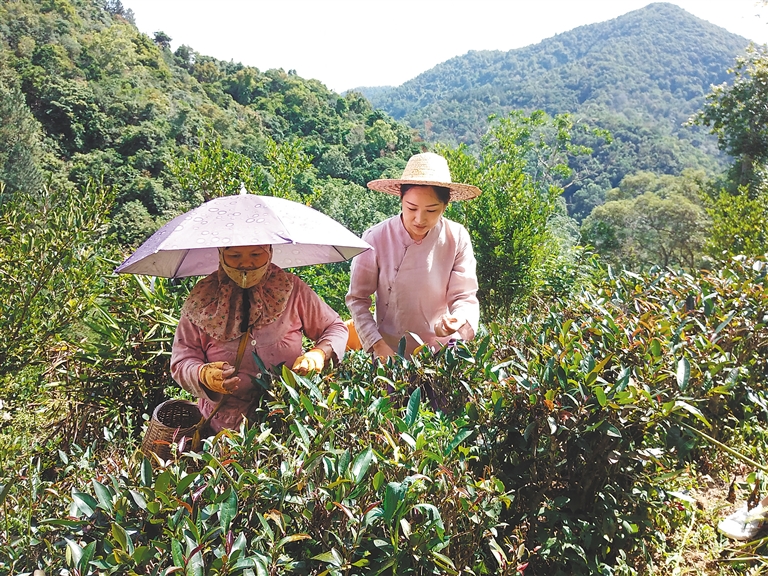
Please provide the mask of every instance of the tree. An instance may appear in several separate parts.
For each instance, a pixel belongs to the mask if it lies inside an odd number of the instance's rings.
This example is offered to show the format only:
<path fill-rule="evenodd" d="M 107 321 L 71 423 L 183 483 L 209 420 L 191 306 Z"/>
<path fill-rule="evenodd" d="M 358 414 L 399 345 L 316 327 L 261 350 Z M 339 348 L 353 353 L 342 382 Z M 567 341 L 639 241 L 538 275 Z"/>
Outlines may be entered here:
<path fill-rule="evenodd" d="M 768 221 L 768 194 L 763 192 L 751 199 L 748 191 L 742 188 L 736 195 L 722 189 L 719 194 L 708 201 L 708 212 L 712 220 L 711 234 L 707 246 L 707 252 L 715 258 L 726 259 L 738 255 L 745 255 L 751 257 L 758 257 L 768 253 L 768 233 L 765 226 Z"/>
<path fill-rule="evenodd" d="M 657 175 L 646 172 L 626 176 L 617 188 L 607 192 L 608 202 L 595 208 L 584 221 L 581 228 L 583 241 L 592 245 L 601 256 L 614 265 L 635 270 L 655 265 L 680 267 L 692 269 L 699 265 L 704 252 L 710 221 L 700 199 L 703 173 L 688 171 L 681 176 Z"/>
<path fill-rule="evenodd" d="M 551 218 L 558 213 L 558 200 L 563 191 L 563 184 L 573 176 L 567 164 L 570 157 L 590 153 L 588 149 L 573 146 L 570 141 L 572 122 L 569 115 L 561 115 L 551 118 L 539 110 L 529 115 L 516 111 L 501 119 L 493 118 L 491 127 L 484 139 L 479 157 L 471 156 L 464 146 L 452 150 L 442 147 L 438 150 L 448 159 L 453 180 L 474 184 L 484 192 L 472 201 L 450 204 L 447 216 L 464 224 L 469 230 L 478 262 L 479 296 L 486 313 L 503 315 L 525 300 L 543 280 L 547 262 L 557 257 L 560 244 L 549 225 Z"/>
<path fill-rule="evenodd" d="M 735 67 L 729 71 L 735 76 L 732 85 L 717 85 L 708 96 L 706 106 L 690 121 L 708 126 L 717 137 L 720 148 L 735 157 L 736 161 L 729 172 L 726 185 L 711 192 L 707 201 L 707 210 L 713 223 L 713 233 L 708 246 L 708 252 L 715 257 L 736 255 L 759 256 L 768 251 L 768 242 L 765 231 L 765 222 L 768 215 L 768 124 L 768 47 L 751 46 L 745 56 L 737 59 Z"/>
<path fill-rule="evenodd" d="M 203 137 L 199 147 L 187 156 L 179 156 L 169 165 L 169 169 L 176 178 L 187 195 L 201 197 L 196 200 L 197 204 L 201 199 L 206 201 L 216 197 L 237 193 L 242 183 L 249 189 L 253 188 L 255 181 L 255 168 L 251 159 L 241 154 L 224 148 L 220 138 L 212 133 Z"/>
<path fill-rule="evenodd" d="M 171 45 L 172 39 L 169 35 L 162 31 L 158 31 L 154 33 L 154 40 L 156 44 L 160 47 L 164 49 L 170 49 Z"/>
<path fill-rule="evenodd" d="M 0 341 L 0 377 L 32 364 L 45 362 L 47 349 L 55 339 L 63 337 L 80 320 L 99 294 L 103 276 L 108 265 L 102 258 L 111 253 L 107 240 L 107 220 L 113 194 L 92 184 L 76 193 L 64 188 L 53 189 L 46 187 L 36 193 L 18 192 L 0 206 L 0 275 L 4 279 L 0 286 L 0 315 L 3 319 L 3 337 Z"/>
<path fill-rule="evenodd" d="M 24 96 L 15 83 L 7 84 L 0 74 L 0 182 L 5 183 L 10 193 L 21 190 L 34 191 L 40 187 L 43 179 L 39 166 L 42 155 L 41 137 L 42 133 L 40 126 L 34 118 L 26 104 Z"/>
<path fill-rule="evenodd" d="M 760 185 L 766 174 L 758 168 L 768 163 L 768 46 L 751 46 L 744 57 L 737 58 L 736 65 L 728 71 L 734 76 L 732 84 L 722 84 L 713 88 L 703 109 L 691 119 L 692 123 L 704 125 L 711 128 L 711 132 L 717 136 L 719 147 L 737 160 L 732 172 L 732 180 L 735 188 L 747 185 L 751 190 Z"/>

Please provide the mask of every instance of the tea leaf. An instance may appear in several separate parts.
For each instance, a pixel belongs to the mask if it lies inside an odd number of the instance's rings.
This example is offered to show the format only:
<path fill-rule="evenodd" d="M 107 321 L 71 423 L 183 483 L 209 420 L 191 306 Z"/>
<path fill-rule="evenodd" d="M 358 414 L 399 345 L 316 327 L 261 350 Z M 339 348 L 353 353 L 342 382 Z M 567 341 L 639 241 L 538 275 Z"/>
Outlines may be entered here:
<path fill-rule="evenodd" d="M 84 514 L 89 517 L 95 514 L 95 510 L 98 506 L 98 502 L 90 495 L 86 493 L 76 492 L 73 491 L 72 496 L 74 502 L 77 508 Z"/>
<path fill-rule="evenodd" d="M 229 531 L 231 524 L 237 513 L 238 505 L 238 500 L 236 491 L 231 487 L 227 488 L 228 494 L 220 505 L 219 512 L 219 519 L 221 527 L 223 533 L 227 533 Z"/>
<path fill-rule="evenodd" d="M 677 372 L 677 381 L 679 389 L 683 392 L 687 387 L 690 376 L 690 364 L 687 358 L 683 357 L 678 361 Z"/>
<path fill-rule="evenodd" d="M 180 497 L 184 495 L 190 486 L 199 476 L 201 472 L 193 472 L 188 474 L 179 480 L 176 487 L 176 494 Z"/>
<path fill-rule="evenodd" d="M 112 493 L 109 488 L 99 482 L 93 478 L 92 483 L 93 487 L 99 502 L 99 507 L 108 512 L 112 513 Z M 3 500 L 0 496 L 0 502 Z"/>
<path fill-rule="evenodd" d="M 351 468 L 351 473 L 353 478 L 356 483 L 362 482 L 373 460 L 373 449 L 369 446 L 355 458 Z"/>
<path fill-rule="evenodd" d="M 405 420 L 406 426 L 410 429 L 413 425 L 418 415 L 421 398 L 421 388 L 417 387 L 411 395 L 407 407 Z"/>
<path fill-rule="evenodd" d="M 464 428 L 459 431 L 445 449 L 443 453 L 446 456 L 460 445 L 464 441 L 474 434 L 476 430 L 468 428 Z"/>

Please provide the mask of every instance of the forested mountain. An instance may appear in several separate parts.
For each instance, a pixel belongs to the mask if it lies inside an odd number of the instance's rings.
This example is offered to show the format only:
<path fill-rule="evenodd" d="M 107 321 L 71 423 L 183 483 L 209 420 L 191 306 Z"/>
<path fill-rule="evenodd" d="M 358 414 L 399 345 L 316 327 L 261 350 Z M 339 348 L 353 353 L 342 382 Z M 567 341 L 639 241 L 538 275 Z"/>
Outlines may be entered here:
<path fill-rule="evenodd" d="M 590 123 L 608 129 L 616 140 L 609 147 L 590 139 L 583 142 L 595 146 L 601 171 L 582 185 L 581 206 L 577 206 L 585 216 L 598 199 L 586 197 L 616 186 L 626 173 L 641 170 L 678 175 L 686 167 L 700 167 L 710 172 L 721 167 L 723 159 L 717 152 L 715 141 L 700 129 L 683 126 L 690 115 L 700 109 L 712 85 L 727 81 L 727 70 L 749 43 L 746 39 L 700 19 L 669 3 L 655 3 L 610 21 L 579 27 L 525 48 L 508 51 L 471 51 L 441 64 L 396 88 L 386 89 L 360 89 L 374 104 L 419 130 L 428 141 L 477 143 L 487 129 L 487 116 L 515 109 L 542 109 L 551 114 L 569 112 Z"/>
<path fill-rule="evenodd" d="M 172 53 L 168 36 L 158 32 L 153 39 L 139 32 L 118 0 L 22 0 L 0 3 L 0 178 L 12 193 L 14 188 L 36 189 L 45 178 L 76 189 L 91 180 L 113 188 L 117 195 L 114 221 L 123 242 L 139 242 L 158 225 L 206 196 L 236 190 L 242 180 L 251 188 L 264 193 L 282 185 L 307 198 L 317 197 L 317 190 L 329 190 L 327 202 L 350 185 L 364 186 L 365 181 L 399 171 L 416 148 L 411 130 L 371 106 L 359 93 L 340 96 L 314 80 L 306 80 L 280 69 L 267 71 L 206 57 L 183 45 Z M 195 180 L 197 167 L 222 176 L 218 182 Z M 210 162 L 221 163 L 211 171 Z"/>

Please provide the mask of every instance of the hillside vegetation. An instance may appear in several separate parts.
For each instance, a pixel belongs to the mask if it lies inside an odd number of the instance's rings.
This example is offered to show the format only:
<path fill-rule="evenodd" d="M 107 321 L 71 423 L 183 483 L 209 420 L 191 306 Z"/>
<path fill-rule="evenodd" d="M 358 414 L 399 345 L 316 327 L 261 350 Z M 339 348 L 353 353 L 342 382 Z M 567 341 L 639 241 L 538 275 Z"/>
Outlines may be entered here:
<path fill-rule="evenodd" d="M 301 197 L 311 198 L 315 192 L 329 186 L 329 194 L 339 193 L 336 178 L 362 186 L 366 181 L 401 170 L 406 159 L 416 150 L 411 131 L 375 109 L 359 94 L 337 95 L 315 80 L 305 80 L 285 70 L 262 71 L 233 62 L 217 61 L 183 45 L 172 54 L 163 34 L 151 40 L 125 19 L 119 2 L 108 3 L 116 13 L 110 13 L 92 0 L 53 0 L 42 2 L 24 1 L 0 3 L 0 88 L 9 96 L 8 105 L 23 124 L 14 134 L 0 132 L 0 149 L 17 149 L 23 161 L 13 159 L 0 163 L 0 176 L 10 188 L 34 189 L 41 181 L 41 170 L 78 187 L 93 179 L 116 190 L 115 226 L 124 242 L 137 243 L 161 223 L 203 198 L 238 190 L 242 180 L 251 189 L 267 193 L 288 185 Z M 220 162 L 220 177 L 212 181 L 195 180 L 196 169 L 202 162 Z M 206 154 L 194 156 L 201 145 Z"/>

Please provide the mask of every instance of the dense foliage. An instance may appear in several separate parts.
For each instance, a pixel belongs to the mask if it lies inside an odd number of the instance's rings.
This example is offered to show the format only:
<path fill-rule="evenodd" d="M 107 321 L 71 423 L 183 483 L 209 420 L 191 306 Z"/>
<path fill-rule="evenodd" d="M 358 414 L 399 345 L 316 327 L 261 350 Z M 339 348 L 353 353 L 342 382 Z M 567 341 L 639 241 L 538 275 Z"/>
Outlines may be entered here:
<path fill-rule="evenodd" d="M 705 106 L 694 118 L 695 122 L 710 127 L 718 139 L 719 147 L 738 160 L 731 178 L 736 187 L 750 185 L 756 190 L 765 187 L 768 176 L 765 171 L 765 167 L 768 163 L 768 110 L 765 105 L 768 100 L 768 47 L 762 47 L 750 47 L 746 56 L 738 58 L 734 67 L 728 71 L 733 75 L 733 81 L 731 85 L 724 83 L 717 86 L 708 94 Z"/>
<path fill-rule="evenodd" d="M 581 227 L 583 241 L 591 245 L 609 262 L 616 266 L 637 269 L 657 265 L 688 269 L 694 269 L 702 265 L 705 253 L 706 235 L 709 223 L 702 200 L 705 177 L 703 172 L 685 171 L 682 176 L 656 175 L 644 172 L 626 176 L 617 187 L 608 192 L 605 204 L 596 207 L 584 221 Z"/>
<path fill-rule="evenodd" d="M 729 269 L 695 276 L 656 271 L 647 276 L 613 275 L 511 328 L 494 325 L 472 347 L 458 346 L 377 367 L 364 355 L 351 355 L 334 375 L 306 379 L 285 371 L 274 377 L 271 391 L 257 418 L 242 430 L 218 434 L 200 454 L 180 452 L 167 463 L 145 460 L 123 439 L 127 425 L 107 416 L 119 416 L 132 400 L 116 396 L 100 409 L 107 445 L 95 436 L 61 444 L 59 451 L 40 451 L 30 462 L 9 458 L 0 483 L 0 503 L 5 512 L 0 541 L 0 567 L 17 574 L 40 566 L 51 572 L 67 566 L 81 574 L 114 572 L 168 574 L 181 567 L 193 574 L 363 574 L 498 573 L 575 574 L 653 572 L 653 549 L 663 550 L 676 527 L 696 513 L 683 498 L 671 506 L 674 473 L 694 464 L 712 467 L 706 437 L 725 440 L 742 431 L 742 422 L 764 425 L 768 414 L 764 375 L 768 367 L 766 262 L 733 261 Z M 160 292 L 135 291 L 136 309 L 179 306 L 178 298 L 163 288 Z M 135 380 L 131 386 L 148 395 L 168 381 L 156 364 L 156 379 Z M 60 393 L 79 403 L 87 382 L 60 384 Z M 171 337 L 167 331 L 133 344 L 150 351 Z M 747 458 L 760 458 L 766 438 L 754 436 Z M 126 369 L 148 369 L 144 356 L 125 356 Z M 133 320 L 150 329 L 153 315 Z"/>
<path fill-rule="evenodd" d="M 710 172 L 721 165 L 713 142 L 703 131 L 682 127 L 688 117 L 700 108 L 711 85 L 723 83 L 735 57 L 746 49 L 747 40 L 699 19 L 671 4 L 657 3 L 606 22 L 588 25 L 557 35 L 538 44 L 506 52 L 496 51 L 473 51 L 443 63 L 396 88 L 387 91 L 365 92 L 374 104 L 419 130 L 426 139 L 454 144 L 479 142 L 486 130 L 486 118 L 491 114 L 504 114 L 511 109 L 544 110 L 551 115 L 569 113 L 589 119 L 614 134 L 612 142 L 581 142 L 595 148 L 601 171 L 567 192 L 571 213 L 583 219 L 595 204 L 603 203 L 600 194 L 616 186 L 626 174 L 640 170 L 679 175 L 684 168 L 703 168 Z"/>
<path fill-rule="evenodd" d="M 578 257 L 567 253 L 568 232 L 567 217 L 559 200 L 565 183 L 571 179 L 572 172 L 567 161 L 574 156 L 590 154 L 591 150 L 573 145 L 571 141 L 573 125 L 570 116 L 563 115 L 552 118 L 540 111 L 527 116 L 521 112 L 511 113 L 505 118 L 495 119 L 484 139 L 479 157 L 472 156 L 464 146 L 454 150 L 439 148 L 448 160 L 453 178 L 476 185 L 484 192 L 473 201 L 453 203 L 446 212 L 448 216 L 461 222 L 469 230 L 478 264 L 479 295 L 486 315 L 507 317 L 513 308 L 526 302 L 533 291 L 552 278 L 547 278 L 548 271 L 559 276 L 563 285 L 568 284 L 567 267 Z"/>
<path fill-rule="evenodd" d="M 261 71 L 232 62 L 217 61 L 183 45 L 171 54 L 168 38 L 144 36 L 127 20 L 119 2 L 104 3 L 93 0 L 24 1 L 0 3 L 0 93 L 3 97 L 0 126 L 22 126 L 11 141 L 0 129 L 0 173 L 11 191 L 33 183 L 26 177 L 40 167 L 39 141 L 61 165 L 45 167 L 79 186 L 96 179 L 116 191 L 115 228 L 122 243 L 137 243 L 159 225 L 200 200 L 199 180 L 183 178 L 185 163 L 196 164 L 195 154 L 204 143 L 218 140 L 221 152 L 231 163 L 239 158 L 239 168 L 221 175 L 220 186 L 207 193 L 238 189 L 242 180 L 262 194 L 280 194 L 275 188 L 288 184 L 298 195 L 311 197 L 338 177 L 361 186 L 369 180 L 397 172 L 416 149 L 410 129 L 377 111 L 359 94 L 340 96 L 319 83 L 282 70 Z M 274 174 L 276 156 L 295 170 Z M 306 164 L 291 162 L 306 157 Z"/>
<path fill-rule="evenodd" d="M 712 236 L 708 250 L 716 257 L 739 254 L 760 255 L 768 252 L 768 238 L 765 223 L 768 219 L 768 132 L 768 113 L 766 104 L 768 97 L 768 49 L 752 47 L 745 57 L 737 58 L 736 65 L 729 71 L 733 76 L 732 85 L 723 84 L 713 88 L 703 109 L 692 118 L 693 122 L 708 126 L 717 137 L 719 146 L 733 156 L 735 160 L 723 181 L 711 187 L 705 198 L 705 203 L 712 220 Z"/>

